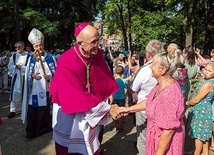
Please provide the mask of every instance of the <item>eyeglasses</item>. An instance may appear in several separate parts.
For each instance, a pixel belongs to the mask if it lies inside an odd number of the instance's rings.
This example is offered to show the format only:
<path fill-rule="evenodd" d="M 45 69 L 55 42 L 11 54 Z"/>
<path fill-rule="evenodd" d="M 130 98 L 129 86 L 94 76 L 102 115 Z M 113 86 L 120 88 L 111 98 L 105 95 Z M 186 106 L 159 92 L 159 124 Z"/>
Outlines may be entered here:
<path fill-rule="evenodd" d="M 81 41 L 92 46 L 96 46 L 99 45 L 99 39 L 97 40 L 95 40 L 90 43 L 85 41 Z"/>
<path fill-rule="evenodd" d="M 170 65 L 170 63 L 169 56 L 168 58 L 168 53 L 166 52 L 162 54 L 163 57 L 164 55 L 166 59 L 168 64 L 168 68 L 167 71 L 169 71 L 171 63 Z"/>
<path fill-rule="evenodd" d="M 32 47 L 36 48 L 43 47 L 43 44 L 38 44 L 40 45 L 35 45 Z"/>

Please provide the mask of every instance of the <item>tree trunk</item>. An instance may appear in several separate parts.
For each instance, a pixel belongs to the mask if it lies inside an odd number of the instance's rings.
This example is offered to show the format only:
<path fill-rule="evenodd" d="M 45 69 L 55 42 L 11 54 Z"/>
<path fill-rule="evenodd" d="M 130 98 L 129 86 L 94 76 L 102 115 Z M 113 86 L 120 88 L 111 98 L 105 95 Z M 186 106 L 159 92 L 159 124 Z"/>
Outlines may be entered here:
<path fill-rule="evenodd" d="M 126 29 L 123 16 L 123 9 L 122 11 L 123 7 L 117 4 L 117 5 L 119 12 L 120 19 L 121 23 L 122 35 L 123 33 L 124 46 L 125 50 L 128 50 L 128 46 L 127 35 Z"/>
<path fill-rule="evenodd" d="M 131 16 L 130 4 L 130 0 L 128 0 L 127 4 L 128 12 L 128 18 L 129 24 L 128 22 L 129 28 L 129 47 L 132 52 L 133 52 L 132 38 L 131 31 L 132 21 L 131 23 L 131 18 L 132 14 Z"/>
<path fill-rule="evenodd" d="M 14 15 L 15 23 L 15 27 L 16 41 L 20 41 L 21 39 L 20 23 L 19 10 L 19 0 L 13 0 L 14 6 Z"/>
<path fill-rule="evenodd" d="M 212 24 L 212 10 L 213 12 L 212 8 L 213 10 L 212 5 L 212 0 L 206 0 L 205 3 L 206 20 L 206 29 L 204 41 L 204 54 L 210 54 L 210 52 L 212 48 L 213 44 L 212 46 L 212 36 L 211 38 L 212 34 L 211 30 Z"/>
<path fill-rule="evenodd" d="M 185 43 L 185 47 L 192 45 L 192 40 L 193 32 L 192 25 L 189 29 L 189 32 L 186 33 Z"/>
<path fill-rule="evenodd" d="M 190 8 L 190 2 L 189 0 L 185 0 L 184 3 L 184 12 L 185 22 L 184 20 L 185 34 L 186 38 L 185 39 L 185 47 L 192 45 L 193 35 L 194 32 L 193 31 L 192 22 L 193 24 L 192 17 L 192 13 L 194 12 L 194 8 L 195 7 Z M 193 10 L 192 11 L 192 12 L 189 11 Z M 194 4 L 192 5 L 194 6 Z"/>

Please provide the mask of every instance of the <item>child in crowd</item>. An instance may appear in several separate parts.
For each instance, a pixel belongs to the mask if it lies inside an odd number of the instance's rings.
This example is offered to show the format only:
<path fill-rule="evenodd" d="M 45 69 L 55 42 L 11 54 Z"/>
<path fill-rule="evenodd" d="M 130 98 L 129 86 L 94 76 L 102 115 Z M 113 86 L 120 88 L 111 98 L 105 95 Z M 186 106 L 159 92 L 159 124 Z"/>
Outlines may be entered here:
<path fill-rule="evenodd" d="M 181 90 L 184 96 L 185 96 L 185 86 L 187 78 L 187 69 L 184 64 L 185 62 L 183 57 L 180 53 L 182 52 L 178 49 L 174 51 L 178 56 L 179 58 L 179 60 L 177 64 L 177 68 L 173 75 L 174 79 L 179 83 Z"/>
<path fill-rule="evenodd" d="M 191 106 L 189 110 L 189 114 L 187 126 L 188 135 L 193 138 L 195 139 L 195 147 L 194 154 L 196 154 L 201 155 L 199 154 L 208 155 L 209 153 L 209 141 L 212 136 L 212 123 L 213 119 L 212 108 L 212 98 L 214 94 L 214 61 L 211 61 L 205 66 L 204 71 L 204 79 L 203 79 L 199 82 L 197 87 L 193 98 L 186 102 L 187 106 Z"/>
<path fill-rule="evenodd" d="M 125 107 L 125 81 L 123 79 L 124 72 L 124 68 L 122 66 L 118 65 L 117 67 L 116 65 L 115 71 L 115 75 L 114 73 L 115 79 L 119 87 L 119 90 L 113 95 L 113 99 L 112 104 L 116 104 L 120 107 Z M 118 130 L 119 132 L 123 131 L 123 123 L 124 117 L 122 117 L 119 119 L 119 123 L 117 127 L 117 121 L 115 120 L 113 120 L 114 127 L 113 130 L 114 131 Z"/>

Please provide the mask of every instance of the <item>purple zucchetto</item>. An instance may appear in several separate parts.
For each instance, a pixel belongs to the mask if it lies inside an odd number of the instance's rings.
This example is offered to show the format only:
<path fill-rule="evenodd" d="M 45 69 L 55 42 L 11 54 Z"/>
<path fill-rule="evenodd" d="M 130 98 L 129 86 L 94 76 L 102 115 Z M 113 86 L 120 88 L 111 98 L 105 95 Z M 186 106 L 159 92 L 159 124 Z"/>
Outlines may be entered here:
<path fill-rule="evenodd" d="M 88 25 L 90 25 L 88 23 L 84 22 L 79 24 L 78 24 L 75 30 L 74 36 L 77 37 L 82 30 Z"/>

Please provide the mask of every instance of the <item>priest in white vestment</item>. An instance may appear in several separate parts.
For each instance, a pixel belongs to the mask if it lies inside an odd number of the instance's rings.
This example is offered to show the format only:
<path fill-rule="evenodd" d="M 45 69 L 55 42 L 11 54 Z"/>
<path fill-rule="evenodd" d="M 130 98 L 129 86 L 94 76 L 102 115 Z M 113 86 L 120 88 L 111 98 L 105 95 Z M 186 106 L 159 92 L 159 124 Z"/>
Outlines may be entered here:
<path fill-rule="evenodd" d="M 24 42 L 20 41 L 18 41 L 15 45 L 16 51 L 11 57 L 8 65 L 9 75 L 12 76 L 11 86 L 10 95 L 10 112 L 8 116 L 8 118 L 11 118 L 15 116 L 16 112 L 17 112 L 21 111 L 22 107 L 23 91 L 23 83 L 27 62 L 30 56 L 26 51 L 24 51 L 25 46 Z"/>

